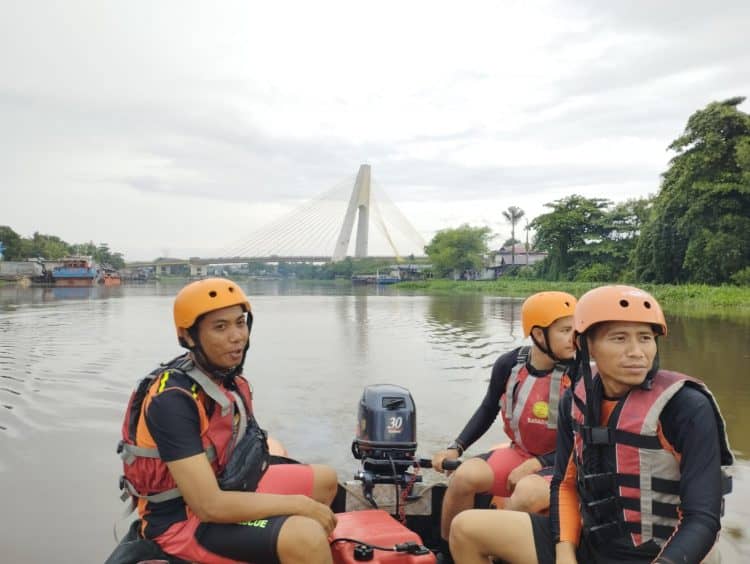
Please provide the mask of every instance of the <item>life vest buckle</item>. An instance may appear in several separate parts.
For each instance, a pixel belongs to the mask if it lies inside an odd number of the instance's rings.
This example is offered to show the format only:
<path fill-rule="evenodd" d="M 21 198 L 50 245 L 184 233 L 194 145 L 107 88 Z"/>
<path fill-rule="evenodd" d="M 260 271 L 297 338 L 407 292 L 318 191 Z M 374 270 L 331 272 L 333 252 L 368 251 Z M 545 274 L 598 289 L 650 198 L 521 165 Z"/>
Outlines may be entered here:
<path fill-rule="evenodd" d="M 125 441 L 121 440 L 119 442 L 118 440 L 116 452 L 117 454 L 121 454 L 123 452 L 124 448 L 124 442 Z"/>
<path fill-rule="evenodd" d="M 609 496 L 609 497 L 588 502 L 585 503 L 586 508 L 591 514 L 597 522 L 605 521 L 618 514 L 619 506 L 617 498 L 614 496 Z"/>
<path fill-rule="evenodd" d="M 721 474 L 722 494 L 725 495 L 731 493 L 733 489 L 733 479 L 732 475 L 728 474 L 723 468 Z"/>
<path fill-rule="evenodd" d="M 585 492 L 615 492 L 617 487 L 617 477 L 615 473 L 609 472 L 604 473 L 586 474 L 579 475 L 578 483 Z"/>
<path fill-rule="evenodd" d="M 615 444 L 615 437 L 614 428 L 598 426 L 594 427 L 585 425 L 581 425 L 581 431 L 582 437 L 585 444 L 589 445 L 606 446 Z"/>
<path fill-rule="evenodd" d="M 612 541 L 622 536 L 623 534 L 623 529 L 619 521 L 611 521 L 606 523 L 589 527 L 584 527 L 585 534 L 590 544 L 597 548 L 608 545 L 611 545 Z"/>

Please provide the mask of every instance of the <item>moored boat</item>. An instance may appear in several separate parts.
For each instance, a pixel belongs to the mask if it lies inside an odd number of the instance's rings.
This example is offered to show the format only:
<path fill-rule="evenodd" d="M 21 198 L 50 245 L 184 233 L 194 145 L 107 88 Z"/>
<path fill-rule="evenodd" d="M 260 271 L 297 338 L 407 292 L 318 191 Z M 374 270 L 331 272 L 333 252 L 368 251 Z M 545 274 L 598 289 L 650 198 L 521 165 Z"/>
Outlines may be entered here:
<path fill-rule="evenodd" d="M 95 264 L 90 256 L 70 256 L 62 259 L 62 265 L 54 267 L 52 275 L 56 286 L 93 286 L 96 284 L 100 274 Z"/>
<path fill-rule="evenodd" d="M 62 264 L 55 267 L 52 272 L 52 277 L 56 286 L 77 287 L 90 287 L 98 284 L 102 284 L 106 286 L 115 286 L 121 284 L 121 279 L 119 274 L 116 270 L 106 266 L 101 266 L 96 265 L 91 256 L 70 256 L 62 259 Z"/>
<path fill-rule="evenodd" d="M 99 282 L 107 286 L 117 286 L 121 284 L 121 278 L 119 273 L 115 270 L 108 267 L 103 267 L 101 275 Z"/>

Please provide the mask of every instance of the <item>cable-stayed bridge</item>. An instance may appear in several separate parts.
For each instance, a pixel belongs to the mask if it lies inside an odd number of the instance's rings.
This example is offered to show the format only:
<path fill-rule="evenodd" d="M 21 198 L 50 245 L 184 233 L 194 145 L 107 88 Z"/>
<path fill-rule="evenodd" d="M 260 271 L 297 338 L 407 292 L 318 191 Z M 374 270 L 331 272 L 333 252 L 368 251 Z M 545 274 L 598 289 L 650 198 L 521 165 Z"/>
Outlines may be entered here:
<path fill-rule="evenodd" d="M 371 256 L 388 256 L 397 258 L 412 255 L 423 256 L 425 241 L 408 220 L 373 179 L 370 165 L 360 165 L 356 178 L 346 180 L 278 219 L 257 229 L 223 249 L 217 250 L 215 258 L 201 261 L 246 258 L 284 260 L 324 259 L 338 261 L 350 256 L 359 258 Z M 356 221 L 356 235 L 353 229 Z"/>
<path fill-rule="evenodd" d="M 189 265 L 191 275 L 205 274 L 204 266 L 257 261 L 315 262 L 339 261 L 349 256 L 357 258 L 369 257 L 400 260 L 402 256 L 424 256 L 425 241 L 408 220 L 373 179 L 370 165 L 363 164 L 355 177 L 347 179 L 276 220 L 251 232 L 224 248 L 216 250 L 211 257 L 192 257 L 188 259 L 166 259 L 151 263 L 131 263 L 132 267 L 155 266 L 163 273 L 168 273 L 172 267 Z"/>

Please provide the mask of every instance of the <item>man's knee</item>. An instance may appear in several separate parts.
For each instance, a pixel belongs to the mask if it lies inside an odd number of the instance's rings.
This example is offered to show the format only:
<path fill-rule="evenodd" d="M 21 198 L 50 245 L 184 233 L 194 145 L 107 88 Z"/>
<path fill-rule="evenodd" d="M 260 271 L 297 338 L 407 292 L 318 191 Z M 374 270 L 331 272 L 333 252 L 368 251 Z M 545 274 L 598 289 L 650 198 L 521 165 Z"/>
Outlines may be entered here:
<path fill-rule="evenodd" d="M 454 554 L 467 546 L 474 544 L 474 540 L 471 533 L 475 530 L 474 522 L 476 521 L 475 510 L 468 510 L 460 513 L 451 521 L 449 540 L 450 547 Z"/>
<path fill-rule="evenodd" d="M 305 561 L 306 556 L 315 555 L 329 551 L 327 536 L 321 524 L 311 518 L 300 516 L 291 516 L 284 523 L 279 533 L 277 551 L 282 562 L 286 560 L 295 561 Z"/>
<path fill-rule="evenodd" d="M 451 478 L 449 485 L 449 489 L 457 493 L 472 494 L 487 491 L 491 488 L 494 477 L 490 467 L 483 459 L 475 458 L 464 462 L 456 471 Z"/>
<path fill-rule="evenodd" d="M 550 500 L 550 485 L 548 481 L 540 476 L 534 475 L 530 475 L 525 477 L 519 481 L 511 497 L 509 509 L 525 512 L 538 512 L 548 508 Z"/>
<path fill-rule="evenodd" d="M 336 495 L 338 487 L 338 477 L 336 472 L 331 466 L 313 464 L 311 467 L 313 471 L 313 497 L 322 503 L 330 505 Z"/>
<path fill-rule="evenodd" d="M 466 512 L 462 512 L 455 517 L 451 523 L 449 542 L 451 547 L 458 547 L 466 542 L 467 532 L 467 525 Z"/>

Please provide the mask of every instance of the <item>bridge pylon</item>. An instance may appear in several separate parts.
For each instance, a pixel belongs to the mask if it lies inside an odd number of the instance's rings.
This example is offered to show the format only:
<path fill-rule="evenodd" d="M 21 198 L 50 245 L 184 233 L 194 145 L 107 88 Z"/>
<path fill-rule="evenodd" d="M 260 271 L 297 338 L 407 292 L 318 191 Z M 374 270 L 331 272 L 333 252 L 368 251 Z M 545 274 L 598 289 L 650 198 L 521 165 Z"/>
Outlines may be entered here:
<path fill-rule="evenodd" d="M 362 258 L 368 255 L 368 241 L 371 177 L 371 168 L 369 164 L 362 164 L 359 169 L 341 229 L 337 239 L 332 257 L 332 262 L 337 262 L 346 258 L 354 223 L 355 215 L 358 215 L 357 228 L 357 234 L 355 244 L 355 258 Z"/>

